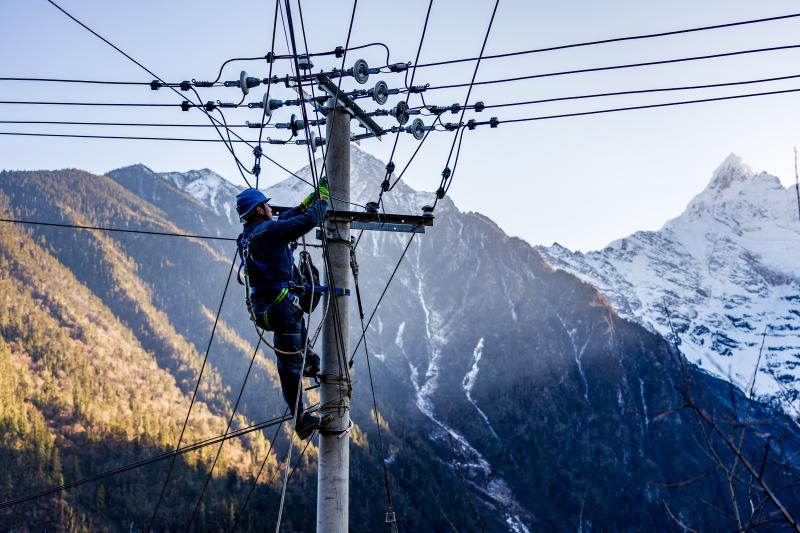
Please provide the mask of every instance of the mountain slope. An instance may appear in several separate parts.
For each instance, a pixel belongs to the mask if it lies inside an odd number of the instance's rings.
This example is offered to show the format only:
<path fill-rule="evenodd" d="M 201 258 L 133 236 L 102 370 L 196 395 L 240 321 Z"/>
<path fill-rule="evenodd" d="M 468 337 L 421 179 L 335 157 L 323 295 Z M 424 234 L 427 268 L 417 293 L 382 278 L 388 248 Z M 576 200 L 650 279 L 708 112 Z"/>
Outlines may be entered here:
<path fill-rule="evenodd" d="M 667 318 L 667 311 L 690 359 L 712 374 L 731 381 L 744 390 L 748 390 L 757 366 L 755 391 L 764 401 L 771 401 L 798 417 L 800 382 L 800 231 L 794 187 L 783 189 L 777 177 L 753 171 L 732 154 L 717 169 L 707 187 L 690 202 L 685 212 L 656 232 L 639 232 L 611 244 L 602 250 L 586 253 L 572 252 L 556 244 L 538 249 L 554 267 L 563 269 L 597 286 L 621 314 L 669 338 L 671 333 Z"/>

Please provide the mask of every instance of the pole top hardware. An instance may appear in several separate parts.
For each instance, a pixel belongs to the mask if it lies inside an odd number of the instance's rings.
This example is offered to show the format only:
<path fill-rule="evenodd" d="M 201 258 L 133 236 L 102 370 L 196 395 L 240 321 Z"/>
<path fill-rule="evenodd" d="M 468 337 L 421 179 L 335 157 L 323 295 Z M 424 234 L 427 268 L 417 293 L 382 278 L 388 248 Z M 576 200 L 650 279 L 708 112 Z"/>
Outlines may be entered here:
<path fill-rule="evenodd" d="M 385 81 L 381 80 L 375 83 L 375 86 L 371 89 L 366 92 L 378 105 L 382 105 L 386 103 L 388 99 L 389 91 L 388 85 Z"/>
<path fill-rule="evenodd" d="M 337 86 L 323 73 L 318 73 L 315 77 L 321 89 L 329 95 L 333 101 L 331 103 L 331 107 L 342 107 L 348 113 L 356 118 L 358 122 L 378 138 L 385 132 L 355 101 L 345 94 L 341 92 Z"/>
<path fill-rule="evenodd" d="M 387 65 L 387 67 L 390 71 L 394 73 L 406 71 L 409 67 L 412 64 L 409 62 L 407 63 L 396 63 Z"/>
<path fill-rule="evenodd" d="M 395 107 L 392 111 L 392 115 L 395 117 L 399 124 L 404 125 L 409 119 L 409 107 L 406 101 L 400 101 Z"/>
<path fill-rule="evenodd" d="M 354 66 L 348 71 L 348 74 L 352 75 L 357 83 L 362 85 L 366 83 L 369 77 L 370 71 L 369 67 L 366 61 L 362 59 L 355 60 Z"/>
<path fill-rule="evenodd" d="M 309 56 L 305 55 L 300 55 L 302 56 L 298 56 L 298 65 L 301 70 L 307 71 L 313 68 L 313 64 Z"/>
<path fill-rule="evenodd" d="M 425 137 L 426 128 L 424 123 L 421 119 L 417 118 L 412 121 L 411 125 L 406 128 L 406 132 L 410 133 L 416 140 L 420 141 Z"/>

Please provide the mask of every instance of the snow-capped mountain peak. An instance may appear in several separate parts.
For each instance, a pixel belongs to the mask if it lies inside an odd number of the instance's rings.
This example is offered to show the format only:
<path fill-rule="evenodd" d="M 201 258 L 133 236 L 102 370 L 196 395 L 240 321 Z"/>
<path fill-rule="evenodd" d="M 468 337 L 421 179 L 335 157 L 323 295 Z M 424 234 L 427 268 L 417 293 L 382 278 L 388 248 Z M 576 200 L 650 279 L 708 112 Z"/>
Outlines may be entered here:
<path fill-rule="evenodd" d="M 775 401 L 800 418 L 800 224 L 794 187 L 784 188 L 777 177 L 753 170 L 732 153 L 714 172 L 706 188 L 692 199 L 684 212 L 656 232 L 639 232 L 614 242 L 602 250 L 584 254 L 571 252 L 560 245 L 538 248 L 554 267 L 566 270 L 597 286 L 622 315 L 668 337 L 671 332 L 666 316 L 668 308 L 687 356 L 708 371 L 747 389 L 758 361 L 762 333 L 767 335 L 756 382 L 756 392 L 766 400 Z"/>
<path fill-rule="evenodd" d="M 224 216 L 232 220 L 233 206 L 230 201 L 231 195 L 235 196 L 239 192 L 239 188 L 219 175 L 209 169 L 205 168 L 200 170 L 192 170 L 183 173 L 177 172 L 161 173 L 160 176 L 173 184 L 179 189 L 184 191 L 219 215 Z"/>

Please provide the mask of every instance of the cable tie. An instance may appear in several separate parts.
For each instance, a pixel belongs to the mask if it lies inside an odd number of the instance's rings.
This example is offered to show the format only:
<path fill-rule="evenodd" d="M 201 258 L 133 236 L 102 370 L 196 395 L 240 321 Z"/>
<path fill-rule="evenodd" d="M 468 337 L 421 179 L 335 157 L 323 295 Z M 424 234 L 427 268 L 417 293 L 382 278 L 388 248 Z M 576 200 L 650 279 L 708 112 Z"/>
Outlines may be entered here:
<path fill-rule="evenodd" d="M 190 81 L 186 80 L 185 80 L 181 82 L 179 86 L 182 91 L 188 91 L 190 90 L 192 86 Z"/>
<path fill-rule="evenodd" d="M 150 82 L 150 86 L 151 90 L 158 90 L 164 85 L 158 80 L 153 80 Z"/>
<path fill-rule="evenodd" d="M 473 106 L 474 111 L 477 112 L 481 112 L 485 109 L 485 105 L 483 101 L 477 101 Z"/>
<path fill-rule="evenodd" d="M 489 121 L 489 124 L 491 128 L 497 128 L 499 121 L 497 117 L 491 117 Z"/>

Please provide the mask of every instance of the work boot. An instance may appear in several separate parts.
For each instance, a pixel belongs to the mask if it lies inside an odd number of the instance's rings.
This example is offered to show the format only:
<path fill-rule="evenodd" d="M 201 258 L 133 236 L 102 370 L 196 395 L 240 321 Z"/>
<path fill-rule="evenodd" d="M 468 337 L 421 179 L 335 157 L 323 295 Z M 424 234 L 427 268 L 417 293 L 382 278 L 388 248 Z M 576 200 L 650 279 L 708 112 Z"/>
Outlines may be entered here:
<path fill-rule="evenodd" d="M 320 372 L 320 358 L 318 354 L 317 354 L 309 348 L 306 355 L 305 367 L 303 371 L 303 377 L 317 377 Z"/>
<path fill-rule="evenodd" d="M 310 437 L 314 430 L 319 429 L 320 418 L 306 411 L 296 423 L 295 430 L 301 440 L 305 440 Z"/>

